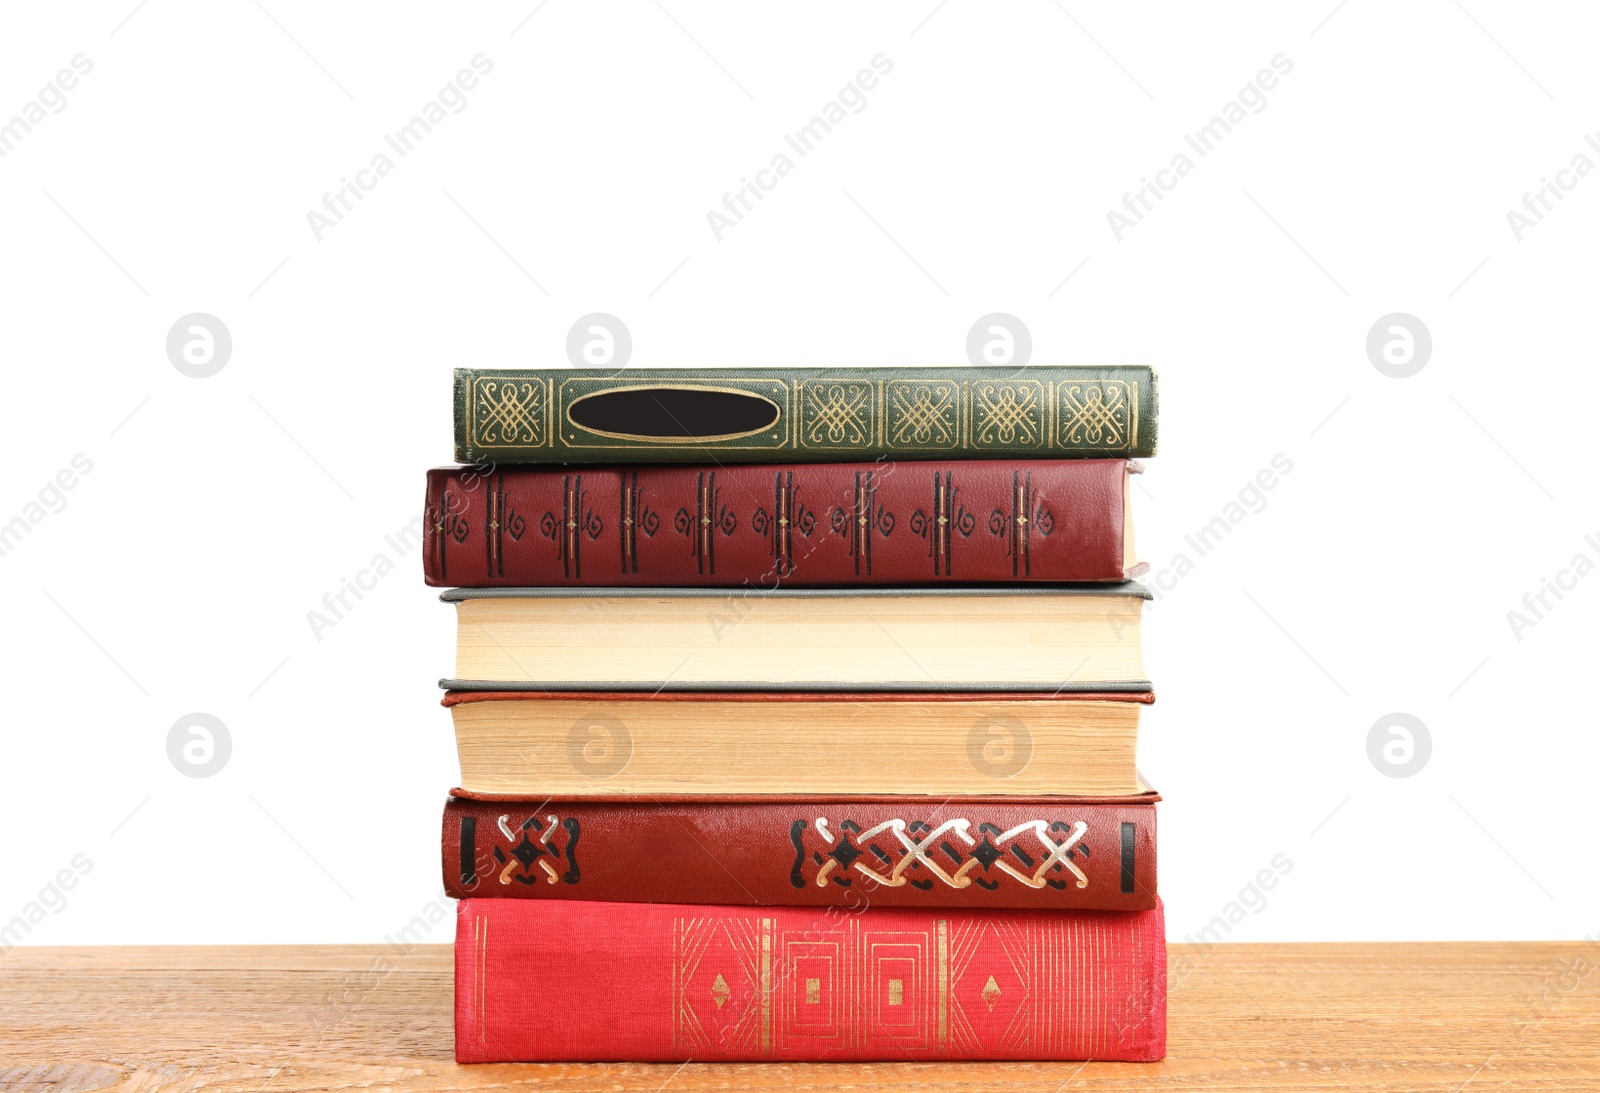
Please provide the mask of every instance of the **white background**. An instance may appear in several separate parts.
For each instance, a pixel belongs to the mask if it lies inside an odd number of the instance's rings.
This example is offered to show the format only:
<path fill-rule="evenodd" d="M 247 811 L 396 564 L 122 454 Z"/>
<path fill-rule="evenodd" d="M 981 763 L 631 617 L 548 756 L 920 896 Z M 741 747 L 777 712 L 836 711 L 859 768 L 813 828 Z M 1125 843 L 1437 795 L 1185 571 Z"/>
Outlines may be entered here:
<path fill-rule="evenodd" d="M 4 375 L 0 524 L 17 515 L 80 452 L 94 467 L 0 562 L 5 671 L 0 922 L 22 911 L 77 853 L 93 864 L 28 944 L 375 941 L 405 925 L 439 891 L 438 810 L 457 771 L 435 680 L 451 669 L 452 614 L 385 539 L 420 513 L 424 468 L 450 461 L 450 368 L 562 365 L 572 322 L 600 310 L 628 324 L 635 366 L 960 365 L 974 320 L 1007 311 L 1031 329 L 1034 363 L 1151 363 L 1162 369 L 1161 451 L 1135 495 L 1139 547 L 1158 572 L 1184 553 L 1196 564 L 1149 611 L 1146 652 L 1160 700 L 1146 718 L 1140 765 L 1161 792 L 1161 881 L 1173 940 L 1199 930 L 1280 853 L 1293 868 L 1228 939 L 1567 938 L 1600 931 L 1591 776 L 1599 760 L 1592 686 L 1600 576 L 1587 576 L 1518 640 L 1506 616 L 1600 534 L 1592 471 L 1594 261 L 1600 177 L 1587 176 L 1519 242 L 1505 217 L 1600 131 L 1592 11 L 1495 2 L 1114 6 L 1079 3 L 717 6 L 682 1 L 344 8 L 284 1 L 7 6 L 0 28 L 0 120 L 19 110 L 80 52 L 94 69 L 0 161 Z M 881 52 L 894 70 L 720 242 L 705 217 Z M 316 239 L 307 217 L 480 52 L 494 69 L 343 221 Z M 167 330 L 191 311 L 217 315 L 233 334 L 232 358 L 213 379 L 185 378 L 166 359 Z M 1364 349 L 1369 328 L 1392 311 L 1414 314 L 1432 331 L 1432 358 L 1409 380 L 1379 375 Z M 215 777 L 185 778 L 167 759 L 168 728 L 194 710 L 222 719 L 234 750 Z M 1427 724 L 1433 754 L 1420 774 L 1388 778 L 1367 758 L 1368 729 L 1395 710 Z M 1204 159 L 1183 144 L 1280 53 L 1294 70 Z M 1185 543 L 1280 452 L 1294 469 L 1203 559 Z M 1105 214 L 1186 149 L 1195 169 L 1119 242 Z M 398 567 L 319 640 L 306 614 L 382 552 Z"/>

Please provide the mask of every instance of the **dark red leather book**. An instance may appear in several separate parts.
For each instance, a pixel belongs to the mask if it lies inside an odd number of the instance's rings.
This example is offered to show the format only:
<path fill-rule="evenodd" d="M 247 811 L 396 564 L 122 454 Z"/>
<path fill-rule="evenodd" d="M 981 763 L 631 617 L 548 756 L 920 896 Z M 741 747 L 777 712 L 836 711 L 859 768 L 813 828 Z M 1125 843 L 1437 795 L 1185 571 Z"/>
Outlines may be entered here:
<path fill-rule="evenodd" d="M 847 797 L 790 799 L 710 798 L 666 803 L 644 799 L 550 800 L 466 795 L 459 791 L 445 806 L 442 843 L 445 890 L 452 898 L 466 898 L 837 907 L 1001 908 L 1135 910 L 1157 905 L 1155 794 L 1120 798 L 1021 798 Z"/>
<path fill-rule="evenodd" d="M 1128 460 L 1000 460 L 723 466 L 452 467 L 428 472 L 424 566 L 429 585 L 466 587 L 635 586 L 816 586 L 1038 581 L 1121 581 L 1144 571 L 1133 555 L 1127 500 Z"/>
<path fill-rule="evenodd" d="M 721 906 L 467 899 L 458 904 L 455 998 L 456 1058 L 461 1062 L 528 1061 L 688 1061 L 1156 1060 L 1165 1056 L 1166 961 L 1162 912 L 939 911 L 902 909 L 733 908 Z"/>

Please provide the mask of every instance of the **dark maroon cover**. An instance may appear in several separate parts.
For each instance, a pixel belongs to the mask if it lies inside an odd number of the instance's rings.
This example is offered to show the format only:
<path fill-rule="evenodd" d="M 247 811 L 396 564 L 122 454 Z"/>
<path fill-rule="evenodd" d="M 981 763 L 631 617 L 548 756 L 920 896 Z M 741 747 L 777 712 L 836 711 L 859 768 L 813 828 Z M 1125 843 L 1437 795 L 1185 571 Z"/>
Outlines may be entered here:
<path fill-rule="evenodd" d="M 442 842 L 445 890 L 452 897 L 843 907 L 1005 908 L 1135 910 L 1157 906 L 1155 796 L 944 799 L 912 796 L 787 799 L 719 797 L 663 802 L 633 797 L 599 801 L 521 799 L 457 792 L 445 807 Z"/>
<path fill-rule="evenodd" d="M 823 586 L 1035 581 L 1122 581 L 1138 573 L 1124 567 L 1125 459 L 1062 459 L 713 466 L 451 467 L 428 471 L 424 563 L 427 583 L 438 586 Z"/>

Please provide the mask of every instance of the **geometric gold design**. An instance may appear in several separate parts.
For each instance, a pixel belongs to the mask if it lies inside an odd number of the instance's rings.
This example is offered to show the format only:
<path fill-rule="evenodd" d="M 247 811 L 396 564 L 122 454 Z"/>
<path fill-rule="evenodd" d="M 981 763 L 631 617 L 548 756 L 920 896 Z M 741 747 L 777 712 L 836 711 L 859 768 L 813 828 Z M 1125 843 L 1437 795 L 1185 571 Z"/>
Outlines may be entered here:
<path fill-rule="evenodd" d="M 473 436 L 478 444 L 529 447 L 545 444 L 545 427 L 549 398 L 547 381 L 535 379 L 508 381 L 478 377 L 473 394 Z"/>
<path fill-rule="evenodd" d="M 1128 446 L 1133 410 L 1127 383 L 1115 379 L 1089 382 L 1062 383 L 1059 388 L 1058 425 L 1060 445 L 1066 448 L 1120 448 Z"/>
<path fill-rule="evenodd" d="M 975 447 L 1037 447 L 1042 435 L 1042 419 L 1045 401 L 1043 384 L 1035 380 L 975 384 L 973 388 L 975 428 L 972 439 Z"/>
<path fill-rule="evenodd" d="M 770 942 L 773 920 L 769 917 L 736 915 L 723 917 L 678 919 L 673 958 L 675 1044 L 697 1059 L 718 1051 L 767 1053 L 771 1042 L 771 1011 Z"/>
<path fill-rule="evenodd" d="M 890 447 L 939 448 L 955 448 L 959 440 L 959 384 L 949 381 L 928 382 L 890 381 L 887 391 L 887 440 Z"/>
<path fill-rule="evenodd" d="M 1155 412 L 1155 391 L 1140 390 L 1156 378 L 1148 369 L 1031 367 L 1019 369 L 950 368 L 927 371 L 889 368 L 782 371 L 692 370 L 642 386 L 640 377 L 582 370 L 566 375 L 557 370 L 457 371 L 458 438 L 466 450 L 511 461 L 556 461 L 564 453 L 591 452 L 597 462 L 663 461 L 668 451 L 727 452 L 732 462 L 762 462 L 763 454 L 795 449 L 800 461 L 841 460 L 857 455 L 933 457 L 949 453 L 1024 455 L 1115 456 L 1153 449 L 1155 420 L 1138 420 Z M 703 390 L 764 408 L 760 427 L 722 417 L 731 432 L 710 434 L 708 421 L 688 435 L 616 432 L 580 424 L 570 411 L 595 396 L 631 392 L 636 400 L 658 385 L 686 395 Z"/>
<path fill-rule="evenodd" d="M 1140 933 L 1131 941 L 1134 1001 L 1131 1007 L 1103 955 L 1129 944 L 1124 927 L 1092 916 L 1029 915 L 997 919 L 962 913 L 880 921 L 864 915 L 830 916 L 779 926 L 772 916 L 725 911 L 713 916 L 676 919 L 671 973 L 673 1045 L 680 1057 L 770 1059 L 819 1052 L 883 1058 L 1103 1058 L 1160 1007 L 1162 992 L 1143 970 L 1152 960 Z"/>
<path fill-rule="evenodd" d="M 825 383 L 805 385 L 801 413 L 800 431 L 803 443 L 810 446 L 839 448 L 864 447 L 871 444 L 875 411 L 874 389 L 870 383 Z"/>

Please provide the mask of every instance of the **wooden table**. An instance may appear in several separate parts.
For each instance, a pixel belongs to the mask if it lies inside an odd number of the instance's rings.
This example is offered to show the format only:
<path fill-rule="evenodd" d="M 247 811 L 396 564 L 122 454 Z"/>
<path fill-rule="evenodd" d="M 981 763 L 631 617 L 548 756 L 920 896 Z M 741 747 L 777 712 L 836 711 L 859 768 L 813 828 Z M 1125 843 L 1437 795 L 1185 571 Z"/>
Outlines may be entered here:
<path fill-rule="evenodd" d="M 500 1065 L 461 1067 L 452 1062 L 450 949 L 420 946 L 386 977 L 372 973 L 382 947 L 19 948 L 0 958 L 0 1093 L 79 1093 L 99 1089 L 146 1093 L 524 1089 L 640 1091 L 906 1089 L 1063 1091 L 1073 1089 L 1141 1090 L 1600 1090 L 1600 946 L 1572 944 L 1222 945 L 1208 952 L 1173 947 L 1169 1058 L 1158 1064 L 590 1065 Z"/>

